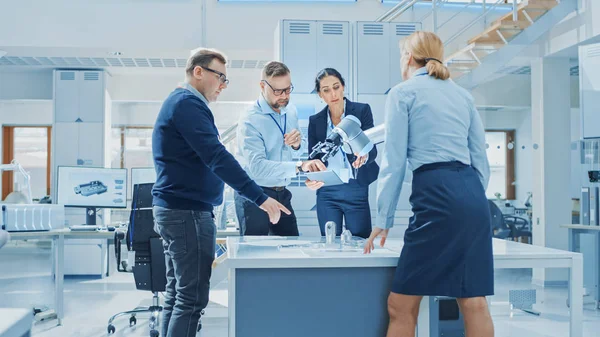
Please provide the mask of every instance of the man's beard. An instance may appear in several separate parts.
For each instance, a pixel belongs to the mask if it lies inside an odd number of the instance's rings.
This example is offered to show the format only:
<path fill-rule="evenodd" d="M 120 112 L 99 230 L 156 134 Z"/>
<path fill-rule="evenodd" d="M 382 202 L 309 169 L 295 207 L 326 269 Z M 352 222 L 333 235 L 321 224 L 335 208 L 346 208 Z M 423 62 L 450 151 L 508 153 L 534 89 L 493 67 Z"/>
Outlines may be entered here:
<path fill-rule="evenodd" d="M 277 109 L 283 108 L 287 106 L 289 104 L 289 100 L 277 100 L 279 101 L 275 101 L 272 105 L 272 108 Z"/>

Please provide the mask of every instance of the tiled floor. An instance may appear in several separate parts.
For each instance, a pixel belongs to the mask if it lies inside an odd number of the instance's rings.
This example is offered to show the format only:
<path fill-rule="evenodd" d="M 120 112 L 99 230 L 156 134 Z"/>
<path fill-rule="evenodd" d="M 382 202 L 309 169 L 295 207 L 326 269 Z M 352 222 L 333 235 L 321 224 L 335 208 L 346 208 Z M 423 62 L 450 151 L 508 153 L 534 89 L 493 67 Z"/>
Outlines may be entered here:
<path fill-rule="evenodd" d="M 56 320 L 36 323 L 33 330 L 33 336 L 46 337 L 56 336 L 67 337 L 98 337 L 107 335 L 107 321 L 114 313 L 140 306 L 151 304 L 151 293 L 135 290 L 132 274 L 112 272 L 111 276 L 106 279 L 73 277 L 65 279 L 65 308 L 66 316 L 61 327 L 56 326 Z M 542 313 L 539 317 L 516 310 L 511 311 L 508 302 L 508 289 L 531 289 L 531 270 L 497 270 L 496 275 L 496 295 L 491 298 L 491 306 L 497 337 L 568 337 L 569 311 L 566 302 L 567 290 L 563 288 L 551 289 L 537 289 L 537 303 L 534 308 Z M 50 277 L 50 255 L 48 249 L 29 245 L 21 246 L 16 248 L 9 246 L 0 251 L 0 307 L 24 307 L 31 308 L 46 305 L 51 306 L 53 302 L 53 287 Z M 202 321 L 203 329 L 199 336 L 209 337 L 227 337 L 227 283 L 221 283 L 211 294 L 211 302 Z M 590 300 L 586 299 L 583 328 L 585 337 L 600 337 L 600 310 L 594 310 Z M 129 328 L 127 316 L 114 322 L 117 330 L 114 336 L 148 336 L 147 320 L 140 314 L 137 326 Z"/>

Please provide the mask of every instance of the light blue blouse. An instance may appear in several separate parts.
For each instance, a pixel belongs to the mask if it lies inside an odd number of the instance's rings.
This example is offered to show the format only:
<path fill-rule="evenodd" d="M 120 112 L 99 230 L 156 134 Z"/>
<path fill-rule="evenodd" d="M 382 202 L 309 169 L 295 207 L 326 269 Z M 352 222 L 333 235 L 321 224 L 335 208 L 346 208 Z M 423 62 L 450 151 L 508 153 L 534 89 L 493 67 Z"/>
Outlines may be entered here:
<path fill-rule="evenodd" d="M 441 162 L 458 161 L 474 167 L 478 174 L 484 188 L 487 188 L 490 173 L 485 144 L 485 131 L 480 117 L 475 107 L 473 98 L 467 91 L 450 80 L 439 80 L 428 75 L 426 68 L 420 68 L 407 80 L 391 89 L 387 98 L 385 110 L 385 141 L 383 145 L 382 163 L 378 181 L 377 216 L 375 226 L 385 229 L 393 226 L 394 216 L 407 166 L 413 171 L 425 164 Z"/>

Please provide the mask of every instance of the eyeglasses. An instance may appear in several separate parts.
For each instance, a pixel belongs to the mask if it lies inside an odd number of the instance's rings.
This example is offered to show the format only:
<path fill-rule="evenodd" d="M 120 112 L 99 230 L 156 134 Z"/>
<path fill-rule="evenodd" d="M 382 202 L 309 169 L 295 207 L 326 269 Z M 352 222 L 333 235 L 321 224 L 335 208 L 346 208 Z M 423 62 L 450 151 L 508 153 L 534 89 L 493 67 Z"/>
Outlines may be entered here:
<path fill-rule="evenodd" d="M 262 82 L 266 83 L 271 89 L 276 96 L 279 96 L 285 93 L 288 94 L 290 94 L 293 90 L 294 89 L 293 85 L 290 85 L 290 87 L 283 89 L 274 89 L 266 80 L 262 80 Z"/>
<path fill-rule="evenodd" d="M 201 67 L 201 68 L 218 75 L 221 82 L 222 83 L 227 85 L 229 84 L 229 80 L 226 77 L 226 75 L 218 71 L 205 67 Z"/>

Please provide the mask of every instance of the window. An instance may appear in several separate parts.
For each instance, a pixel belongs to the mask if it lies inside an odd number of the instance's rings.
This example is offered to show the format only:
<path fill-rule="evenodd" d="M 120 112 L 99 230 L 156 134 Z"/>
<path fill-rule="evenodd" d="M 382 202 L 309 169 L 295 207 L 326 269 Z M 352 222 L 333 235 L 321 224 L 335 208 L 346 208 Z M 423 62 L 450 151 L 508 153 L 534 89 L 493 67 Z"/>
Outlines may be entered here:
<path fill-rule="evenodd" d="M 134 167 L 153 167 L 152 146 L 152 127 L 114 127 L 112 130 L 111 141 L 112 139 L 111 162 L 111 167 L 116 168 L 125 168 L 130 169 Z"/>
<path fill-rule="evenodd" d="M 30 175 L 31 181 L 32 199 L 37 200 L 50 194 L 51 150 L 51 126 L 45 126 L 32 127 L 28 126 L 5 126 L 3 129 L 3 163 L 10 163 L 13 159 L 19 162 Z M 15 187 L 25 193 L 25 182 L 21 174 L 10 171 L 4 171 L 2 174 L 2 201 L 12 192 L 15 191 Z"/>
<path fill-rule="evenodd" d="M 486 192 L 486 196 L 490 199 L 498 198 L 503 199 L 514 200 L 516 192 L 514 183 L 515 179 L 514 143 L 515 141 L 514 130 L 508 131 L 486 131 L 486 135 L 487 155 L 490 166 L 490 180 Z"/>

